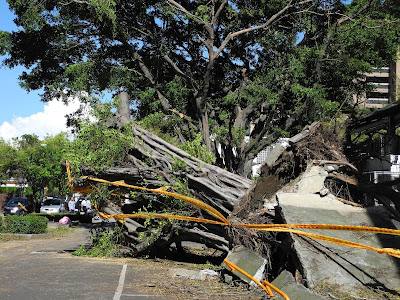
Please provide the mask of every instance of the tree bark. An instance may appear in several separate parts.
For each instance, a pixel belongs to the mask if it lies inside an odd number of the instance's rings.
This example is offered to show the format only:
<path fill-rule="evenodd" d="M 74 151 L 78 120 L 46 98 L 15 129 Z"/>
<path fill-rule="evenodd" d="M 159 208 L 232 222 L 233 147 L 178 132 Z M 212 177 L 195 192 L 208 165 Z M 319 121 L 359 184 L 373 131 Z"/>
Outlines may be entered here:
<path fill-rule="evenodd" d="M 157 188 L 163 186 L 170 186 L 174 188 L 183 182 L 187 182 L 187 189 L 193 197 L 210 205 L 222 213 L 225 217 L 229 216 L 252 183 L 252 181 L 213 165 L 208 164 L 193 157 L 184 151 L 168 143 L 157 136 L 142 128 L 135 125 L 132 130 L 135 141 L 130 152 L 126 157 L 123 167 L 107 168 L 96 172 L 89 168 L 82 167 L 81 171 L 83 175 L 104 179 L 112 182 L 123 180 L 128 184 L 150 188 Z M 165 232 L 161 229 L 156 232 L 152 229 L 146 228 L 143 219 L 126 219 L 123 228 L 124 235 L 129 239 L 130 248 L 138 255 L 166 249 L 174 242 L 178 244 L 184 241 L 190 241 L 204 244 L 207 247 L 222 251 L 228 251 L 229 241 L 226 236 L 224 227 L 217 229 L 216 225 L 204 224 L 195 224 L 181 221 L 173 223 L 172 227 Z M 111 215 L 126 213 L 125 209 L 108 203 L 100 208 L 100 210 Z M 198 210 L 193 212 L 197 217 L 213 218 L 207 214 Z M 178 161 L 182 168 L 175 168 Z"/>

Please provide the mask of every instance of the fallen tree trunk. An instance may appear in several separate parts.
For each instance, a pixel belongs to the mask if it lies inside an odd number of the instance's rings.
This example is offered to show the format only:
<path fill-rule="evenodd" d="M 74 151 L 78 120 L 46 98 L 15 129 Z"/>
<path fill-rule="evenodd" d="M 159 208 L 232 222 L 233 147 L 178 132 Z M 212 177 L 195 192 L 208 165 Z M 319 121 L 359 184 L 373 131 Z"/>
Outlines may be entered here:
<path fill-rule="evenodd" d="M 128 153 L 123 167 L 116 167 L 95 171 L 87 167 L 81 167 L 81 175 L 112 181 L 123 181 L 127 184 L 149 188 L 158 188 L 164 186 L 168 186 L 179 193 L 179 186 L 184 185 L 187 194 L 215 208 L 227 218 L 251 185 L 252 181 L 218 167 L 206 163 L 191 156 L 184 151 L 168 143 L 157 136 L 138 126 L 134 126 L 132 130 L 134 141 L 132 148 Z M 226 252 L 229 247 L 229 241 L 224 227 L 207 224 L 190 223 L 182 221 L 166 222 L 152 219 L 151 225 L 140 219 L 127 219 L 123 226 L 123 231 L 133 252 L 139 255 L 167 249 L 174 243 L 179 247 L 180 242 L 189 241 L 203 244 L 207 247 Z M 133 200 L 140 202 L 120 207 L 103 201 L 100 210 L 108 214 L 115 215 L 134 212 L 147 206 L 151 203 L 150 211 L 161 213 L 165 208 L 167 199 L 146 193 Z M 212 216 L 197 209 L 190 208 L 186 213 L 191 216 L 213 218 Z M 129 189 L 118 188 L 118 192 L 123 195 L 130 193 Z"/>
<path fill-rule="evenodd" d="M 250 180 L 199 160 L 191 156 L 183 150 L 168 143 L 157 136 L 138 126 L 132 126 L 132 133 L 134 140 L 132 147 L 127 155 L 123 166 L 94 171 L 89 168 L 81 168 L 82 175 L 113 181 L 123 181 L 127 184 L 149 188 L 158 188 L 164 186 L 169 186 L 179 193 L 179 188 L 184 182 L 186 193 L 218 210 L 226 217 L 230 216 L 232 220 L 239 223 L 244 220 L 252 222 L 272 223 L 270 216 L 259 216 L 257 210 L 250 211 L 250 217 L 247 203 L 250 198 L 246 196 L 242 205 L 238 205 L 253 182 Z M 200 243 L 207 247 L 226 252 L 232 242 L 248 245 L 257 245 L 269 239 L 274 239 L 269 233 L 255 235 L 244 230 L 235 231 L 234 238 L 232 232 L 227 232 L 225 226 L 220 226 L 182 221 L 167 222 L 163 220 L 154 219 L 150 222 L 140 219 L 127 219 L 123 226 L 123 231 L 133 252 L 138 255 L 158 252 L 167 250 L 174 242 L 179 249 L 181 243 L 185 241 Z M 171 201 L 157 195 L 139 194 L 133 200 L 137 202 L 120 207 L 104 201 L 99 207 L 101 211 L 111 215 L 136 212 L 145 209 L 155 212 L 172 213 L 165 201 Z M 212 216 L 198 209 L 191 209 L 184 211 L 185 215 L 197 217 L 213 218 Z M 314 124 L 292 139 L 292 143 L 297 143 L 305 138 L 318 125 Z M 129 189 L 118 188 L 117 193 L 124 195 L 129 193 Z M 268 253 L 268 246 L 263 246 L 261 252 Z M 234 207 L 239 207 L 234 215 L 232 214 Z M 242 235 L 250 235 L 244 239 Z"/>
<path fill-rule="evenodd" d="M 82 168 L 81 170 L 83 175 L 92 176 L 113 181 L 123 180 L 127 183 L 152 188 L 163 186 L 176 186 L 180 178 L 181 179 L 187 180 L 188 188 L 193 195 L 198 199 L 220 210 L 225 216 L 229 215 L 233 208 L 239 201 L 251 184 L 251 180 L 225 170 L 216 166 L 208 164 L 191 156 L 184 151 L 168 143 L 157 136 L 138 126 L 134 126 L 133 131 L 136 144 L 127 157 L 126 163 L 129 167 L 109 168 L 95 172 L 89 168 Z M 176 170 L 173 166 L 179 163 L 182 167 Z"/>

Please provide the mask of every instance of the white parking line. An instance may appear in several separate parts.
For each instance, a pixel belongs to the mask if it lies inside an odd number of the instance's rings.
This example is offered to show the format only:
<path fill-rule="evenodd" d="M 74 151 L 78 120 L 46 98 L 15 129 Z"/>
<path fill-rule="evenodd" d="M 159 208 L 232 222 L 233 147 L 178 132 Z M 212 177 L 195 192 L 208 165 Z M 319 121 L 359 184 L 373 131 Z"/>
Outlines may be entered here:
<path fill-rule="evenodd" d="M 120 275 L 119 283 L 114 296 L 113 299 L 114 300 L 118 300 L 122 297 L 121 296 L 123 290 L 125 278 L 127 268 L 127 264 L 124 264 Z"/>

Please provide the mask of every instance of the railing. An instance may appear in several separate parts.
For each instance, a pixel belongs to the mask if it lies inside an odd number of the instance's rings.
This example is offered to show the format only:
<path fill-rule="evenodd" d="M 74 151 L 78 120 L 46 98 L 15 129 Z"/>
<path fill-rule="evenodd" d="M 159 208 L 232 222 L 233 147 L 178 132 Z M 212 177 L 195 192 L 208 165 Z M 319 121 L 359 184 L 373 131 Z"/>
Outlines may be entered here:
<path fill-rule="evenodd" d="M 373 171 L 371 172 L 366 172 L 363 174 L 365 179 L 368 179 L 369 182 L 378 183 L 391 181 L 396 179 L 400 177 L 400 173 L 399 172 L 383 171 Z"/>
<path fill-rule="evenodd" d="M 381 68 L 372 68 L 372 72 L 382 73 L 386 73 L 389 72 L 389 67 L 383 67 Z"/>
<path fill-rule="evenodd" d="M 389 99 L 387 98 L 367 98 L 366 101 L 366 103 L 373 104 L 385 104 L 389 103 Z"/>

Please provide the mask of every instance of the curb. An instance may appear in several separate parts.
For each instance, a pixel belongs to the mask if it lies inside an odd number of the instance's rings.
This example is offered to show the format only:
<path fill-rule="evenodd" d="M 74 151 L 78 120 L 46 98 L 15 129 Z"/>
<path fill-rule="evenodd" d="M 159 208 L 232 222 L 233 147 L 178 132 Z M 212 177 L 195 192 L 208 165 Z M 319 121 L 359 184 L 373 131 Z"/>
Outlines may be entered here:
<path fill-rule="evenodd" d="M 21 234 L 5 233 L 1 233 L 1 235 L 5 236 L 18 237 L 22 237 L 26 239 L 40 239 L 49 238 L 53 237 L 53 234 L 49 233 L 41 234 Z"/>

